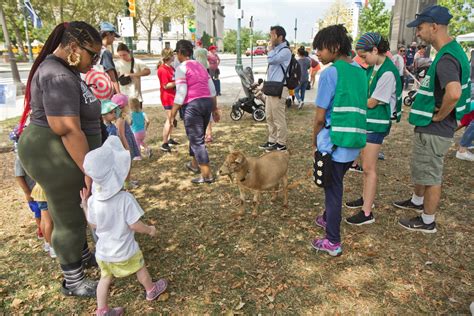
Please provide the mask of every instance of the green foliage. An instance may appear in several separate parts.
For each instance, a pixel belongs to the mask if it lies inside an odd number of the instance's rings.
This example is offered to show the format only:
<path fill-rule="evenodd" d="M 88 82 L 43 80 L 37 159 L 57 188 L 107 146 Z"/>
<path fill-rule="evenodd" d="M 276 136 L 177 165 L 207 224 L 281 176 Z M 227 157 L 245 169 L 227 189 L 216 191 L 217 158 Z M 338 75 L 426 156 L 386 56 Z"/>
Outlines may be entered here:
<path fill-rule="evenodd" d="M 453 17 L 450 22 L 449 27 L 449 31 L 450 35 L 454 37 L 464 34 L 474 32 L 474 1 L 444 0 L 439 0 L 439 4 L 448 8 Z"/>
<path fill-rule="evenodd" d="M 207 47 L 211 46 L 211 36 L 204 31 L 202 36 L 201 38 L 202 46 L 205 48 L 209 48 Z"/>
<path fill-rule="evenodd" d="M 389 10 L 385 9 L 385 3 L 381 0 L 369 0 L 368 6 L 363 8 L 359 20 L 359 36 L 367 32 L 376 32 L 380 33 L 383 37 L 388 37 L 389 31 L 390 21 L 391 15 Z"/>
<path fill-rule="evenodd" d="M 237 37 L 237 30 L 227 30 L 224 35 L 224 51 L 227 52 L 236 53 Z M 250 28 L 243 27 L 245 28 L 241 28 L 241 41 L 242 45 L 241 50 L 243 54 L 246 49 L 251 47 L 250 36 Z M 256 40 L 269 40 L 269 34 L 261 31 L 254 31 L 252 38 L 253 46 L 256 47 Z"/>

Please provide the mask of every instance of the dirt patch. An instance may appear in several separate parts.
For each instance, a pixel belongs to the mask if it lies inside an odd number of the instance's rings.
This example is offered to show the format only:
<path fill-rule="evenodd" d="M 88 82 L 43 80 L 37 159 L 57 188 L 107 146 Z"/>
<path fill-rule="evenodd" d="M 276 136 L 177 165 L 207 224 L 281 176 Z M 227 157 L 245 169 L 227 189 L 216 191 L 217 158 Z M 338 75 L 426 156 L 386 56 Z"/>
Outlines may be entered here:
<path fill-rule="evenodd" d="M 184 143 L 169 155 L 159 151 L 161 129 L 164 118 L 161 108 L 146 109 L 152 121 L 148 140 L 155 152 L 152 158 L 134 164 L 132 176 L 140 182 L 140 187 L 133 191 L 146 213 L 144 220 L 157 226 L 160 235 L 154 239 L 144 236 L 137 236 L 152 276 L 170 279 L 170 290 L 162 301 L 149 303 L 144 300 L 142 288 L 134 277 L 116 280 L 111 289 L 110 306 L 121 305 L 130 313 L 216 314 L 220 313 L 311 314 L 358 313 L 371 314 L 468 313 L 468 306 L 474 297 L 473 286 L 474 261 L 473 238 L 474 232 L 472 163 L 454 159 L 454 145 L 446 157 L 443 194 L 437 218 L 438 233 L 431 235 L 407 232 L 398 226 L 397 221 L 401 216 L 415 216 L 412 212 L 395 209 L 390 203 L 395 200 L 411 196 L 409 161 L 411 154 L 412 127 L 406 122 L 406 113 L 402 123 L 395 127 L 383 146 L 386 161 L 379 161 L 379 187 L 375 208 L 376 223 L 365 227 L 350 227 L 342 222 L 343 255 L 337 259 L 312 251 L 310 241 L 324 233 L 313 225 L 314 216 L 322 212 L 324 204 L 323 191 L 308 180 L 289 193 L 289 209 L 282 208 L 280 199 L 271 205 L 270 195 L 263 195 L 258 215 L 252 218 L 249 204 L 245 216 L 237 217 L 238 189 L 223 177 L 213 185 L 194 186 L 190 184 L 191 175 L 184 167 L 188 154 L 183 125 L 180 121 L 176 136 Z M 0 310 L 6 313 L 93 313 L 96 301 L 62 297 L 59 291 L 61 276 L 58 265 L 43 252 L 41 242 L 36 239 L 34 222 L 12 175 L 13 153 L 1 153 L 0 228 Z M 239 122 L 233 122 L 225 110 L 223 122 L 214 126 L 214 141 L 209 147 L 211 164 L 216 171 L 227 154 L 229 144 L 251 155 L 260 155 L 258 144 L 266 140 L 266 124 L 253 122 L 248 114 Z M 301 111 L 289 110 L 290 181 L 306 177 L 311 164 L 311 136 L 313 111 L 309 106 Z M 350 173 L 345 178 L 345 201 L 358 197 L 361 192 L 362 174 Z M 90 276 L 98 278 L 98 271 L 91 271 Z M 344 209 L 344 217 L 352 213 Z"/>

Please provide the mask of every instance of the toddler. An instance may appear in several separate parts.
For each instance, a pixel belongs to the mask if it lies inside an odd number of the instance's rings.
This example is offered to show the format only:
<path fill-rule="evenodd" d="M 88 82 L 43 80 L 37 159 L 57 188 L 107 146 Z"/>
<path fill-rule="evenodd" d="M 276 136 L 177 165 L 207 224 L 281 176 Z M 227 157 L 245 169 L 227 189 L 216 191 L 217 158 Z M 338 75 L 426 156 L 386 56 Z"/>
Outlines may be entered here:
<path fill-rule="evenodd" d="M 151 157 L 151 150 L 145 142 L 146 132 L 149 126 L 150 122 L 145 112 L 143 112 L 138 99 L 136 98 L 131 98 L 127 101 L 129 102 L 129 106 L 131 110 L 131 129 L 133 133 L 135 140 L 139 147 L 143 147 L 144 150 L 147 157 Z"/>
<path fill-rule="evenodd" d="M 123 186 L 131 165 L 131 158 L 129 154 L 123 147 L 118 137 L 109 135 L 103 146 L 90 152 L 85 156 L 84 165 L 85 174 L 92 178 L 92 196 L 88 199 L 86 188 L 80 192 L 82 204 L 87 221 L 96 231 L 98 238 L 96 246 L 96 258 L 101 271 L 101 276 L 97 289 L 97 315 L 122 315 L 125 310 L 121 307 L 110 309 L 107 302 L 109 287 L 114 277 L 126 277 L 135 273 L 139 281 L 144 287 L 146 291 L 146 299 L 150 301 L 155 299 L 166 291 L 168 283 L 164 278 L 152 283 L 151 277 L 144 263 L 143 255 L 134 237 L 135 232 L 148 234 L 152 237 L 156 236 L 156 227 L 145 225 L 140 219 L 144 212 L 132 194 L 121 190 Z"/>
<path fill-rule="evenodd" d="M 31 193 L 31 197 L 33 198 L 37 205 L 41 213 L 41 217 L 40 228 L 43 233 L 45 241 L 43 248 L 45 252 L 48 252 L 51 258 L 56 258 L 57 256 L 53 247 L 52 248 L 51 239 L 53 228 L 53 223 L 52 219 L 49 214 L 48 209 L 47 199 L 45 194 L 41 186 L 37 183 L 36 183 Z"/>

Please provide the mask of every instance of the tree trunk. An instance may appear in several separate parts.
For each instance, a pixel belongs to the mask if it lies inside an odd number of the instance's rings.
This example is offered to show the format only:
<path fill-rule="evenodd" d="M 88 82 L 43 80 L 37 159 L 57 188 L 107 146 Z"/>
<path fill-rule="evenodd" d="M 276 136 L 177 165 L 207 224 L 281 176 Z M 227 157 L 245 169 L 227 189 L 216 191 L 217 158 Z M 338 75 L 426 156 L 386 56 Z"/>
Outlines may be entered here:
<path fill-rule="evenodd" d="M 151 26 L 147 33 L 147 51 L 149 55 L 151 52 L 151 41 L 152 29 Z"/>
<path fill-rule="evenodd" d="M 23 60 L 28 60 L 28 58 L 25 51 L 25 46 L 24 46 L 20 30 L 18 26 L 16 25 L 15 21 L 10 21 L 12 22 L 12 26 L 14 30 L 17 41 L 18 47 Z"/>
<path fill-rule="evenodd" d="M 64 5 L 63 0 L 60 0 L 59 7 L 59 13 L 60 23 L 63 23 L 64 21 Z"/>

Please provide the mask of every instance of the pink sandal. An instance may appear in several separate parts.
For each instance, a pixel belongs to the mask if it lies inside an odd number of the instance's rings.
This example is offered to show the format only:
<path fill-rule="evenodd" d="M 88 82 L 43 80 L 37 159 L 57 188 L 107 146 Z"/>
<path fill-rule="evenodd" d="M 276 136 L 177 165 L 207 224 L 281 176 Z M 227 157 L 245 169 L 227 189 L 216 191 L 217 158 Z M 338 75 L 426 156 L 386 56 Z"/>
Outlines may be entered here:
<path fill-rule="evenodd" d="M 167 280 L 165 279 L 161 279 L 154 283 L 154 286 L 152 290 L 146 292 L 146 300 L 151 301 L 156 299 L 157 298 L 166 291 L 168 284 Z"/>

